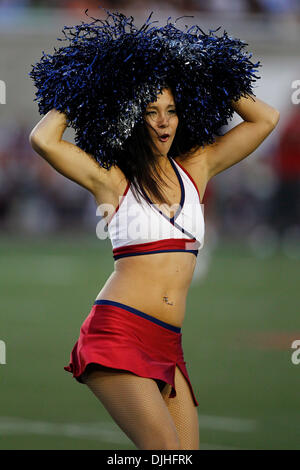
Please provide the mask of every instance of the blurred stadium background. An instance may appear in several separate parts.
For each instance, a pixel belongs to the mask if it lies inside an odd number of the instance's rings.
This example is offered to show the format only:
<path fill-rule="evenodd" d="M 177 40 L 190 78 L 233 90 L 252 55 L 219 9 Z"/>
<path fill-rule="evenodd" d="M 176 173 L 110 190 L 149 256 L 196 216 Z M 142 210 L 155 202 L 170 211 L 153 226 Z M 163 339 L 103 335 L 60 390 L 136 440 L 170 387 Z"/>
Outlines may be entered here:
<path fill-rule="evenodd" d="M 44 52 L 52 53 L 62 35 L 62 27 L 89 20 L 84 13 L 87 7 L 91 16 L 105 17 L 99 6 L 133 16 L 141 23 L 154 10 L 156 19 L 164 21 L 170 16 L 195 15 L 182 21 L 181 25 L 197 23 L 206 31 L 220 27 L 246 41 L 254 59 L 261 60 L 260 79 L 256 84 L 255 95 L 281 111 L 281 118 L 277 128 L 253 154 L 239 164 L 216 176 L 209 184 L 204 199 L 207 228 L 204 248 L 200 254 L 187 305 L 187 314 L 183 330 L 185 357 L 199 403 L 201 449 L 300 449 L 299 365 L 292 363 L 292 342 L 300 338 L 299 262 L 300 258 L 300 104 L 300 32 L 300 0 L 169 0 L 164 2 L 128 0 L 63 0 L 0 0 L 0 80 L 2 84 L 0 111 L 0 252 L 1 306 L 0 337 L 2 354 L 0 358 L 0 449 L 130 449 L 134 448 L 96 399 L 63 370 L 82 323 L 102 285 L 113 270 L 110 240 L 100 241 L 96 236 L 96 203 L 88 192 L 60 175 L 32 150 L 28 141 L 29 133 L 40 119 L 33 85 L 27 73 Z M 73 142 L 73 131 L 68 128 L 63 137 Z M 236 115 L 229 126 L 237 124 L 241 119 Z"/>

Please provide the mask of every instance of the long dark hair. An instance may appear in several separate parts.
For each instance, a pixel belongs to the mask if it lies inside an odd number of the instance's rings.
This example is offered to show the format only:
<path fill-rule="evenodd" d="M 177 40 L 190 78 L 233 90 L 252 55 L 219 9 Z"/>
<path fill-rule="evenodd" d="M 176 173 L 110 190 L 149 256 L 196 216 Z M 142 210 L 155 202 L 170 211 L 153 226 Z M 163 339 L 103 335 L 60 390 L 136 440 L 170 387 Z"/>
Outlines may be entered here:
<path fill-rule="evenodd" d="M 122 158 L 118 158 L 119 162 L 118 166 L 124 174 L 126 178 L 131 184 L 131 188 L 137 201 L 140 202 L 140 196 L 144 197 L 143 190 L 149 194 L 150 199 L 155 198 L 162 204 L 167 202 L 163 193 L 162 186 L 167 184 L 162 178 L 158 170 L 158 158 L 154 152 L 153 145 L 145 120 L 135 126 L 131 135 L 125 142 Z M 180 116 L 180 113 L 177 108 L 177 113 L 179 121 L 174 139 L 168 155 L 174 157 L 189 153 L 189 149 L 186 148 Z"/>

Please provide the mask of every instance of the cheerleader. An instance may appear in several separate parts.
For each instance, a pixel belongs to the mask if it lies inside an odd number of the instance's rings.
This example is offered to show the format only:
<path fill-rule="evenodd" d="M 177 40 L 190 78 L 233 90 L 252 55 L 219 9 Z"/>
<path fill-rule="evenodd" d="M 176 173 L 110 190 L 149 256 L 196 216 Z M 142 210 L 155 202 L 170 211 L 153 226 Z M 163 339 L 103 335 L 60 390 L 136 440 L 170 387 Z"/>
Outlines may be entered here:
<path fill-rule="evenodd" d="M 88 190 L 102 211 L 111 241 L 115 263 L 113 272 L 97 295 L 83 324 L 65 370 L 72 373 L 78 382 L 86 385 L 101 402 L 113 419 L 138 449 L 200 449 L 198 404 L 189 376 L 182 348 L 182 329 L 186 312 L 186 300 L 193 275 L 198 251 L 203 247 L 205 230 L 203 199 L 207 184 L 216 175 L 241 161 L 253 152 L 275 128 L 279 119 L 279 112 L 253 95 L 252 82 L 258 77 L 254 74 L 261 63 L 253 64 L 243 49 L 246 44 L 225 34 L 218 36 L 211 29 L 207 35 L 196 25 L 183 31 L 169 20 L 163 27 L 154 26 L 150 16 L 141 28 L 135 27 L 133 17 L 128 18 L 122 14 L 107 12 L 106 21 L 92 17 L 93 22 L 64 28 L 65 40 L 69 42 L 51 55 L 43 53 L 42 59 L 34 65 L 30 74 L 38 90 L 36 96 L 42 118 L 30 133 L 30 142 L 34 150 L 60 173 Z M 228 122 L 235 111 L 244 120 L 222 136 L 218 130 Z M 75 145 L 62 138 L 68 125 L 76 130 Z M 198 315 L 205 315 L 200 302 Z"/>

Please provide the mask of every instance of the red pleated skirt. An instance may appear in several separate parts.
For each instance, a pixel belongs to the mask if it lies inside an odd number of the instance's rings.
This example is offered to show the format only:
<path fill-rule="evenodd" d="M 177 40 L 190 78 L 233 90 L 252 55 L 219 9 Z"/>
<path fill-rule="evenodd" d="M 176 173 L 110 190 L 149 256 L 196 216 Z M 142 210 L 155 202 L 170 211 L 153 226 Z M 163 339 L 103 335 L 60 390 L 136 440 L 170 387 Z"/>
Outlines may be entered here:
<path fill-rule="evenodd" d="M 176 397 L 175 379 L 175 370 L 177 365 L 185 377 L 189 385 L 195 406 L 199 405 L 194 394 L 187 370 L 182 347 L 182 334 L 180 328 L 169 324 L 125 304 L 109 300 L 96 300 L 90 312 L 81 327 L 79 337 L 72 350 L 69 365 L 64 367 L 66 371 L 71 372 L 78 382 L 83 383 L 81 376 L 89 364 L 97 364 L 107 367 L 128 371 L 142 377 L 147 377 L 170 384 L 172 388 L 169 397 Z"/>

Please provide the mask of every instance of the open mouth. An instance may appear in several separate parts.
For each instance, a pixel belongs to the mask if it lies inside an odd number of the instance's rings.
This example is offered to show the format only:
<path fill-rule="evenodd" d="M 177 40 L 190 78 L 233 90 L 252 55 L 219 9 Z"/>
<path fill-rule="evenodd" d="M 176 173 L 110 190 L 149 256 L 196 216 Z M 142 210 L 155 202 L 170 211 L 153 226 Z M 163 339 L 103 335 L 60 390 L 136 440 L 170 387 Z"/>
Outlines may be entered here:
<path fill-rule="evenodd" d="M 164 134 L 158 137 L 161 142 L 167 142 L 170 136 L 169 134 Z"/>

